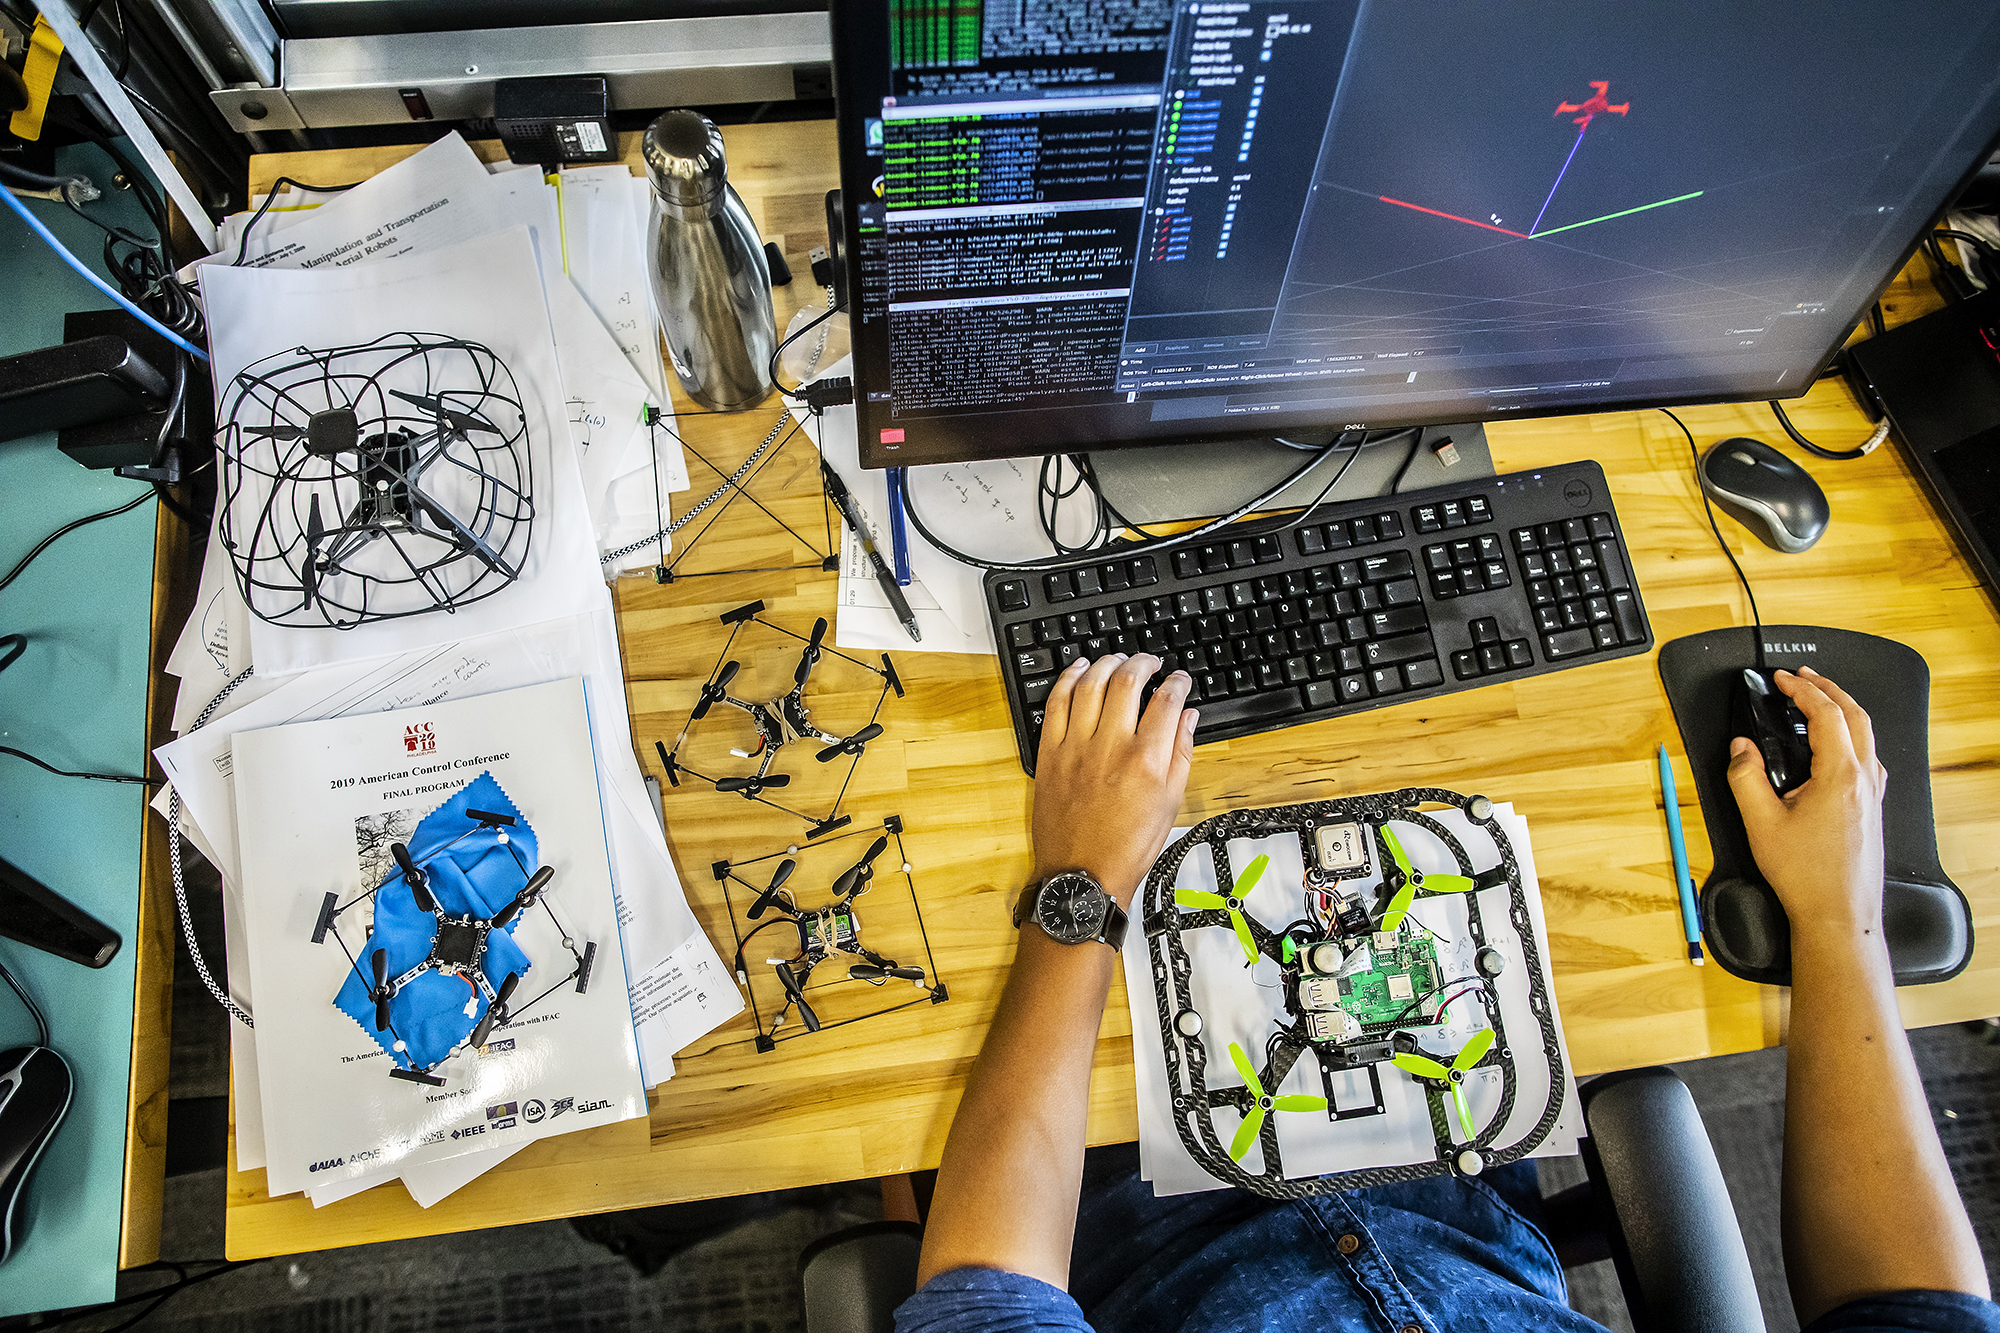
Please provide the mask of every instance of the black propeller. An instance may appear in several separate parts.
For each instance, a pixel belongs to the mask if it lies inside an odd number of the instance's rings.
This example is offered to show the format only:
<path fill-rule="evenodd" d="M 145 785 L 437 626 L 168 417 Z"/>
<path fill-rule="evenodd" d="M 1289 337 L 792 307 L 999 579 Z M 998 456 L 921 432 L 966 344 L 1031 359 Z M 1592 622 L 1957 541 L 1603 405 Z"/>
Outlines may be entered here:
<path fill-rule="evenodd" d="M 836 897 L 851 897 L 865 889 L 872 876 L 872 862 L 886 849 L 888 842 L 887 837 L 878 837 L 855 865 L 841 875 L 834 883 L 831 890 Z"/>
<path fill-rule="evenodd" d="M 390 390 L 391 394 L 424 410 L 432 413 L 461 433 L 473 431 L 496 434 L 501 434 L 500 429 L 478 416 L 466 413 L 447 407 L 438 398 L 411 394 L 398 390 Z"/>
<path fill-rule="evenodd" d="M 868 743 L 882 735 L 885 728 L 879 723 L 871 723 L 854 734 L 819 751 L 816 756 L 819 762 L 826 763 L 842 755 L 860 756 Z"/>
<path fill-rule="evenodd" d="M 378 1032 L 388 1028 L 390 1017 L 390 1004 L 394 991 L 388 984 L 386 950 L 378 949 L 372 955 L 373 985 L 369 994 L 375 1005 L 375 1027 Z"/>
<path fill-rule="evenodd" d="M 777 867 L 768 887 L 762 891 L 748 912 L 748 917 L 753 920 L 759 919 L 767 909 L 775 905 L 783 909 L 783 905 L 778 896 L 779 892 L 796 868 L 796 860 L 787 858 Z"/>
<path fill-rule="evenodd" d="M 885 968 L 870 963 L 857 963 L 850 966 L 847 974 L 850 979 L 867 981 L 879 984 L 889 974 Z"/>
<path fill-rule="evenodd" d="M 390 850 L 410 888 L 415 905 L 422 911 L 435 913 L 438 909 L 437 903 L 427 886 L 427 875 L 414 861 L 406 846 L 399 842 L 391 842 Z"/>
<path fill-rule="evenodd" d="M 821 657 L 821 645 L 828 626 L 827 622 L 823 617 L 816 621 L 807 646 L 801 656 L 801 661 L 795 672 L 795 685 L 800 686 L 804 685 L 813 667 Z"/>
<path fill-rule="evenodd" d="M 700 697 L 690 715 L 690 721 L 698 720 L 705 716 L 714 703 L 721 701 L 726 695 L 728 686 L 740 669 L 740 663 L 733 660 L 725 663 L 714 679 L 703 687 Z"/>
<path fill-rule="evenodd" d="M 510 972 L 504 980 L 495 997 L 474 1029 L 469 1040 L 470 1046 L 476 1048 L 484 1045 L 493 1025 L 504 1025 L 509 1021 L 508 1002 L 519 982 L 519 975 Z"/>
<path fill-rule="evenodd" d="M 923 969 L 911 966 L 893 966 L 887 969 L 889 976 L 921 982 L 925 976 Z"/>
<path fill-rule="evenodd" d="M 718 779 L 715 783 L 715 790 L 722 792 L 741 792 L 752 798 L 765 788 L 781 788 L 789 785 L 790 774 L 771 774 L 761 777 L 735 777 Z"/>
<path fill-rule="evenodd" d="M 502 908 L 490 921 L 490 927 L 501 930 L 521 912 L 533 906 L 552 878 L 554 870 L 550 867 L 542 866 L 536 870 L 513 900 Z"/>
<path fill-rule="evenodd" d="M 781 964 L 776 969 L 782 985 L 787 995 L 796 1007 L 808 1032 L 817 1032 L 822 1024 L 805 998 L 800 981 L 789 965 Z"/>
<path fill-rule="evenodd" d="M 319 495 L 316 490 L 310 497 L 306 529 L 306 549 L 307 555 L 302 572 L 302 591 L 309 605 L 316 600 L 319 565 L 318 551 L 325 534 L 325 529 L 321 513 Z"/>

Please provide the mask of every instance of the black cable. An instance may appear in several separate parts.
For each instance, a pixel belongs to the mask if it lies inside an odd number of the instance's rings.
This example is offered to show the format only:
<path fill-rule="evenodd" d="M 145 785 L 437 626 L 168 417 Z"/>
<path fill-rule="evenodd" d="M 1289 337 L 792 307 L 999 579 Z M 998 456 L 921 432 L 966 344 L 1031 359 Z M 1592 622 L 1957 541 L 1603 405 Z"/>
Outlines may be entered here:
<path fill-rule="evenodd" d="M 14 663 L 25 651 L 27 640 L 25 636 L 17 634 L 0 636 L 0 671 L 3 671 Z"/>
<path fill-rule="evenodd" d="M 846 306 L 830 304 L 827 308 L 803 325 L 787 334 L 772 350 L 767 369 L 768 377 L 784 398 L 804 401 L 803 394 L 796 390 L 785 389 L 779 381 L 779 361 L 783 350 L 807 332 L 844 310 Z"/>
<path fill-rule="evenodd" d="M 0 754 L 10 755 L 27 761 L 57 776 L 148 786 L 164 785 L 158 780 L 133 776 L 62 770 L 25 751 L 10 746 L 0 745 Z"/>
<path fill-rule="evenodd" d="M 1872 304 L 1869 316 L 1870 322 L 1874 335 L 1879 336 L 1886 332 L 1886 325 L 1881 304 L 1879 300 Z"/>
<path fill-rule="evenodd" d="M 122 506 L 85 516 L 67 524 L 47 536 L 12 568 L 4 577 L 0 577 L 0 592 L 4 590 L 16 580 L 26 567 L 56 541 L 74 530 L 95 522 L 122 514 L 136 507 L 153 496 L 150 491 L 139 494 Z"/>
<path fill-rule="evenodd" d="M 280 187 L 288 185 L 298 190 L 322 193 L 337 193 L 356 188 L 360 182 L 329 186 L 309 185 L 288 177 L 280 176 L 273 181 L 264 200 L 244 227 L 240 240 L 238 253 L 231 266 L 242 266 L 247 254 L 247 247 L 252 231 L 274 204 L 280 193 Z"/>
<path fill-rule="evenodd" d="M 1952 228 L 1936 228 L 1931 235 L 1956 240 L 1972 245 L 1984 255 L 1991 257 L 2000 258 L 2000 249 L 1975 234 Z"/>
<path fill-rule="evenodd" d="M 745 951 L 750 941 L 764 929 L 781 924 L 790 924 L 797 927 L 798 923 L 795 915 L 787 914 L 759 924 L 748 932 L 740 942 L 736 951 L 734 971 L 739 977 L 745 975 Z"/>
<path fill-rule="evenodd" d="M 1765 653 L 1761 627 L 1761 617 L 1753 592 L 1741 566 L 1721 535 L 1706 489 L 1701 486 L 1700 469 L 1700 452 L 1691 432 L 1684 422 L 1670 409 L 1659 409 L 1682 430 L 1689 444 L 1694 463 L 1696 485 L 1704 506 L 1712 532 L 1718 545 L 1729 561 L 1748 599 L 1753 618 L 1756 666 L 1761 669 L 1765 666 Z"/>
<path fill-rule="evenodd" d="M 1423 448 L 1423 428 L 1418 426 L 1409 452 L 1393 476 L 1386 492 L 1390 496 L 1397 494 L 1406 475 Z"/>
<path fill-rule="evenodd" d="M 44 1015 L 32 997 L 4 964 L 0 962 L 0 975 L 14 991 L 31 1014 L 38 1030 L 38 1045 L 45 1047 L 49 1046 L 49 1029 Z"/>
<path fill-rule="evenodd" d="M 1816 444 L 1805 437 L 1797 430 L 1779 401 L 1770 399 L 1768 405 L 1774 413 L 1779 423 L 1793 442 L 1815 456 L 1828 460 L 1843 461 L 1858 459 L 1872 451 L 1872 444 L 1842 451 L 1830 450 Z"/>

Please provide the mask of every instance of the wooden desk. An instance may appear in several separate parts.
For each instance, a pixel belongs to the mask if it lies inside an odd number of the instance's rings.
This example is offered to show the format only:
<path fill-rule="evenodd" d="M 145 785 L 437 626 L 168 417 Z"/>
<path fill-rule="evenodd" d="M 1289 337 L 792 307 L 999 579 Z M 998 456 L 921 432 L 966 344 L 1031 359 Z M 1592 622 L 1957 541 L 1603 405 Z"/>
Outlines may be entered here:
<path fill-rule="evenodd" d="M 1031 869 L 1025 832 L 1031 799 L 992 659 L 897 651 L 909 698 L 887 707 L 888 735 L 870 747 L 846 804 L 860 822 L 899 812 L 949 1004 L 917 1007 L 756 1053 L 746 1014 L 683 1053 L 644 1122 L 541 1141 L 426 1213 L 393 1185 L 317 1211 L 299 1197 L 267 1199 L 261 1171 L 231 1175 L 227 1253 L 241 1258 L 934 1167 L 1013 948 L 1007 908 Z M 1188 821 L 1231 807 L 1438 783 L 1514 801 L 1532 823 L 1565 1026 L 1579 1074 L 1771 1046 L 1785 1035 L 1784 993 L 1686 964 L 1652 750 L 1680 743 L 1651 657 L 1616 661 L 1200 749 L 1182 818 Z M 1803 556 L 1775 555 L 1723 520 L 1769 620 L 1830 624 L 1891 635 L 1921 650 L 1933 668 L 1933 774 L 1944 868 L 1970 898 L 1979 931 L 2000 919 L 2000 680 L 2000 621 L 1893 447 L 1853 463 L 1806 462 L 1830 494 L 1832 532 Z M 1496 465 L 1504 471 L 1588 456 L 1608 473 L 1659 639 L 1747 621 L 1747 608 L 1704 519 L 1685 439 L 1660 413 L 1630 412 L 1489 426 Z M 802 631 L 833 608 L 833 575 L 792 572 L 654 582 L 627 577 L 615 588 L 637 750 L 655 774 L 654 740 L 672 740 L 722 646 L 719 612 L 761 598 L 778 622 Z M 779 317 L 823 299 L 808 279 L 805 252 L 823 239 L 822 192 L 836 183 L 831 127 L 821 122 L 728 128 L 730 174 L 767 238 L 779 238 L 799 279 L 778 294 Z M 734 944 L 710 863 L 758 856 L 799 840 L 795 821 L 690 784 L 666 795 L 670 842 L 694 906 L 726 957 Z M 1127 1009 L 1114 992 L 1100 1039 L 1092 1088 L 1092 1142 L 1136 1138 Z M 813 557 L 749 505 L 735 505 L 683 570 L 785 565 Z M 2000 960 L 1989 946 L 1953 982 L 1902 992 L 1906 1021 L 1928 1024 L 2000 1013 Z M 822 530 L 813 454 L 795 440 L 767 474 L 777 513 L 805 533 Z M 285 173 L 306 181 L 357 179 L 414 150 L 382 149 L 254 159 L 253 185 Z M 781 412 L 776 401 L 740 416 L 687 419 L 688 444 L 726 469 L 745 456 Z M 1832 448 L 1855 445 L 1869 429 L 1841 384 L 1826 381 L 1792 412 L 1801 428 Z M 1685 415 L 1702 444 L 1727 435 L 1778 436 L 1766 407 L 1691 408 Z M 826 678 L 814 705 L 835 731 L 873 701 L 873 690 Z M 1937 304 L 1921 269 L 1901 276 L 1885 304 L 1896 322 Z M 1679 769 L 1692 859 L 1700 874 L 1708 851 L 1684 758 Z M 796 644 L 753 654 L 745 670 L 790 679 Z M 697 498 L 716 483 L 691 460 Z M 769 970 L 753 950 L 753 985 L 767 987 Z M 914 936 L 892 922 L 889 943 L 902 949 Z"/>

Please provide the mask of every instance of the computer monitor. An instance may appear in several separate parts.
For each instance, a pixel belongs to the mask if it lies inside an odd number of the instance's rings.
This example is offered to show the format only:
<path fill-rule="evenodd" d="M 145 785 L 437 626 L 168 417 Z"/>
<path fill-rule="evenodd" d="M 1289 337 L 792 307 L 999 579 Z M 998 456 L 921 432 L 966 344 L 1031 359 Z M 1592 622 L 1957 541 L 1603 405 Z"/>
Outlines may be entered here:
<path fill-rule="evenodd" d="M 1383 3 L 1372 0 L 833 0 L 834 55 L 861 459 L 876 467 L 1293 433 L 1802 394 L 2000 132 L 2000 11 L 1990 1 L 1928 5 Z"/>

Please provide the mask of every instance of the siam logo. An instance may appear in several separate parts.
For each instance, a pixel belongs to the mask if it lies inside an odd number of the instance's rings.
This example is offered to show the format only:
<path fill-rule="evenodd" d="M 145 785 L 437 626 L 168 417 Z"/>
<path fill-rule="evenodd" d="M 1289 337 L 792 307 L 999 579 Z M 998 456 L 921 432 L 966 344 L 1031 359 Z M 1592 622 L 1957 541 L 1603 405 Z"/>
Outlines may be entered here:
<path fill-rule="evenodd" d="M 579 1114 L 591 1112 L 609 1107 L 612 1103 L 608 1100 L 599 1100 L 587 1102 L 577 1105 L 575 1109 Z"/>
<path fill-rule="evenodd" d="M 336 1158 L 330 1160 L 314 1163 L 309 1166 L 309 1172 L 317 1172 L 323 1170 L 329 1170 L 345 1165 L 345 1158 Z"/>
<path fill-rule="evenodd" d="M 545 1117 L 547 1113 L 545 1105 L 540 1099 L 531 1099 L 524 1104 L 522 1115 L 531 1124 L 540 1123 Z"/>
<path fill-rule="evenodd" d="M 407 753 L 416 754 L 433 753 L 436 749 L 436 738 L 429 722 L 409 724 L 405 730 L 404 741 Z"/>
<path fill-rule="evenodd" d="M 574 1108 L 574 1097 L 566 1097 L 555 1101 L 550 1114 L 550 1118 L 558 1117 Z"/>

